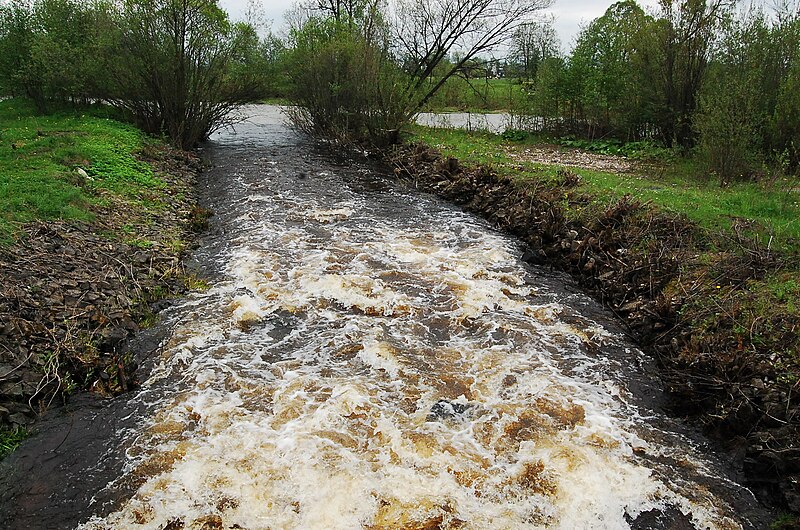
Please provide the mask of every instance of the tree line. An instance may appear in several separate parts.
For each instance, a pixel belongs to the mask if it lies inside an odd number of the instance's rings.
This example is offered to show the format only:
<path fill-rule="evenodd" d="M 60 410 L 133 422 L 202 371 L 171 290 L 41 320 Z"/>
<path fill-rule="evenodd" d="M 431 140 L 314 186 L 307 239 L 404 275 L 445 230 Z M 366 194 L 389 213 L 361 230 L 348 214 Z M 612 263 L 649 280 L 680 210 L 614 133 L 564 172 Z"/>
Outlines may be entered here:
<path fill-rule="evenodd" d="M 661 0 L 658 12 L 649 15 L 633 0 L 625 0 L 612 5 L 605 14 L 588 24 L 579 34 L 572 52 L 565 56 L 555 53 L 540 55 L 530 82 L 525 112 L 544 117 L 547 127 L 558 134 L 574 134 L 589 138 L 615 138 L 627 141 L 650 140 L 700 156 L 723 182 L 753 177 L 766 166 L 796 174 L 800 158 L 800 6 L 784 0 L 768 12 L 757 6 L 737 7 L 736 2 L 724 0 Z"/>
<path fill-rule="evenodd" d="M 177 147 L 190 148 L 228 122 L 230 111 L 238 105 L 262 97 L 270 92 L 278 79 L 275 48 L 280 45 L 273 39 L 261 39 L 252 25 L 243 22 L 232 23 L 214 0 L 10 0 L 0 5 L 0 94 L 29 97 L 41 112 L 66 104 L 77 105 L 100 101 L 116 106 L 145 132 L 166 135 Z"/>
<path fill-rule="evenodd" d="M 294 9 L 287 38 L 261 37 L 251 23 L 232 23 L 214 0 L 0 0 L 0 93 L 30 97 L 42 112 L 54 104 L 102 101 L 123 109 L 144 131 L 167 134 L 178 147 L 191 147 L 227 122 L 230 110 L 245 102 L 261 99 L 279 91 L 293 103 L 292 118 L 300 129 L 344 141 L 384 145 L 398 141 L 400 133 L 448 79 L 474 66 L 475 59 L 507 40 L 513 30 L 552 0 L 300 0 Z"/>
<path fill-rule="evenodd" d="M 230 110 L 245 102 L 276 95 L 289 98 L 293 122 L 303 130 L 345 142 L 390 145 L 439 90 L 455 77 L 473 78 L 479 71 L 499 73 L 496 68 L 475 68 L 494 52 L 510 49 L 502 74 L 516 77 L 527 95 L 514 111 L 537 118 L 538 126 L 556 134 L 635 141 L 646 140 L 702 157 L 723 182 L 751 177 L 766 167 L 796 173 L 800 164 L 800 7 L 795 0 L 779 0 L 770 11 L 731 0 L 660 0 L 658 10 L 646 13 L 634 0 L 621 0 L 581 30 L 570 53 L 562 55 L 552 21 L 540 16 L 553 0 L 300 0 L 289 14 L 289 29 L 283 39 L 260 35 L 252 23 L 231 22 L 214 0 L 8 0 L 0 5 L 0 92 L 9 95 L 27 95 L 43 110 L 55 102 L 105 101 L 123 110 L 145 131 L 166 134 L 179 147 L 190 147 L 227 122 Z"/>

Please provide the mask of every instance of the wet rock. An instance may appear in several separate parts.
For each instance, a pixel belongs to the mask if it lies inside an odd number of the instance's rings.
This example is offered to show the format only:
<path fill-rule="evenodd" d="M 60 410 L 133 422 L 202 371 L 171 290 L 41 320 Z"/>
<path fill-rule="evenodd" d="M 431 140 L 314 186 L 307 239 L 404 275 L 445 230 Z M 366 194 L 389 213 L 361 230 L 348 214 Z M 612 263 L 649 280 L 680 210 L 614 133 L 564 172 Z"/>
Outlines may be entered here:
<path fill-rule="evenodd" d="M 696 530 L 689 515 L 685 515 L 678 509 L 672 506 L 661 509 L 655 509 L 641 513 L 637 517 L 632 518 L 626 514 L 625 518 L 629 523 L 631 530 Z"/>
<path fill-rule="evenodd" d="M 453 419 L 461 417 L 470 410 L 473 406 L 472 404 L 466 403 L 453 402 L 445 400 L 438 400 L 432 407 L 426 421 L 438 421 L 448 419 Z"/>
<path fill-rule="evenodd" d="M 527 249 L 523 254 L 521 258 L 525 262 L 536 265 L 543 265 L 547 262 L 548 258 L 546 254 L 543 250 L 539 249 Z"/>
<path fill-rule="evenodd" d="M 33 422 L 33 418 L 23 413 L 15 413 L 8 416 L 8 422 L 13 425 L 22 426 L 27 426 Z"/>
<path fill-rule="evenodd" d="M 786 478 L 781 485 L 781 490 L 787 503 L 787 507 L 794 513 L 800 513 L 800 475 L 794 475 Z"/>
<path fill-rule="evenodd" d="M 109 327 L 102 331 L 101 335 L 105 341 L 112 345 L 113 345 L 125 339 L 128 335 L 128 331 L 122 327 Z"/>

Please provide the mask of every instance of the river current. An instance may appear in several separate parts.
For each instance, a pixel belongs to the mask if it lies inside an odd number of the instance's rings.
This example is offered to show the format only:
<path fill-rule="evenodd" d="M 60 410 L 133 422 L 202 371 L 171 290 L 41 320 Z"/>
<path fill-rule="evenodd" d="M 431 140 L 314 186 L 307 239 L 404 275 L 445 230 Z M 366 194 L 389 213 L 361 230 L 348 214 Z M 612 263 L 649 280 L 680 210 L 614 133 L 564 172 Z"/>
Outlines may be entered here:
<path fill-rule="evenodd" d="M 214 166 L 201 177 L 204 200 L 216 215 L 193 259 L 200 274 L 210 279 L 211 289 L 190 296 L 165 312 L 149 377 L 134 394 L 73 412 L 66 447 L 93 447 L 66 463 L 48 463 L 52 478 L 34 476 L 37 456 L 24 448 L 8 465 L 29 470 L 29 480 L 50 492 L 47 501 L 24 503 L 25 489 L 5 500 L 8 520 L 40 528 L 119 529 L 236 528 L 247 529 L 499 529 L 750 528 L 762 525 L 749 493 L 726 474 L 724 464 L 705 456 L 705 442 L 659 412 L 663 399 L 649 361 L 592 302 L 570 288 L 566 280 L 522 263 L 520 244 L 470 214 L 396 183 L 365 159 L 334 159 L 327 150 L 292 133 L 276 106 L 247 108 L 250 118 L 233 130 L 217 133 L 204 149 Z M 78 482 L 83 496 L 56 485 Z"/>

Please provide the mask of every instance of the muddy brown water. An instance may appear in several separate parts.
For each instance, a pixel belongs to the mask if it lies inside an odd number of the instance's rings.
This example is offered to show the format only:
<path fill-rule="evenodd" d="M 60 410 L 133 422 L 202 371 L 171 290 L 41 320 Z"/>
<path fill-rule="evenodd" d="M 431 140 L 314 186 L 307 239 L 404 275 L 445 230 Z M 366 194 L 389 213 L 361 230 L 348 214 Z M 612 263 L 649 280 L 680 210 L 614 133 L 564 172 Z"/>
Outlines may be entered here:
<path fill-rule="evenodd" d="M 43 418 L 36 436 L 0 465 L 0 521 L 4 528 L 160 529 L 193 528 L 297 529 L 764 528 L 770 519 L 698 435 L 662 414 L 664 400 L 650 360 L 629 343 L 602 310 L 559 277 L 522 263 L 520 245 L 480 220 L 434 198 L 403 187 L 359 156 L 339 158 L 291 132 L 277 107 L 248 107 L 249 121 L 215 136 L 204 149 L 214 166 L 200 180 L 204 201 L 216 214 L 191 263 L 212 282 L 208 292 L 193 294 L 165 311 L 160 325 L 139 335 L 130 344 L 151 374 L 135 392 L 107 402 L 83 396 Z"/>

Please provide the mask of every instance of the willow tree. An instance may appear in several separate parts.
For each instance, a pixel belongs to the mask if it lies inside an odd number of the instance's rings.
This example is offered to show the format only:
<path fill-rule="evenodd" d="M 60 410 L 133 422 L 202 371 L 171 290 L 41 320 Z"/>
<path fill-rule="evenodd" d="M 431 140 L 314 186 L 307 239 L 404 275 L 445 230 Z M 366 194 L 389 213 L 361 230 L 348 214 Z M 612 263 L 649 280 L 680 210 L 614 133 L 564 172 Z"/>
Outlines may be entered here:
<path fill-rule="evenodd" d="M 677 145 L 686 150 L 694 146 L 696 138 L 693 123 L 693 116 L 698 106 L 700 92 L 710 62 L 714 44 L 719 32 L 720 25 L 734 4 L 735 0 L 660 0 L 661 14 L 654 34 L 657 52 L 653 54 L 649 75 L 656 84 L 660 92 L 658 124 L 665 143 L 670 146 Z"/>
<path fill-rule="evenodd" d="M 253 86 L 230 74 L 237 55 L 237 45 L 252 40 L 236 36 L 242 28 L 231 24 L 215 0 L 126 0 L 123 5 L 119 35 L 120 58 L 112 72 L 113 84 L 109 97 L 116 105 L 129 110 L 140 127 L 150 133 L 166 133 L 174 145 L 181 148 L 190 148 L 227 123 L 230 112 L 237 106 L 255 97 Z"/>
<path fill-rule="evenodd" d="M 295 12 L 291 39 L 294 86 L 290 97 L 297 105 L 293 118 L 296 124 L 315 133 L 361 143 L 384 144 L 396 141 L 400 132 L 450 77 L 464 71 L 474 61 L 507 41 L 521 25 L 531 21 L 541 9 L 550 5 L 551 0 L 329 0 L 316 0 L 300 6 Z"/>

